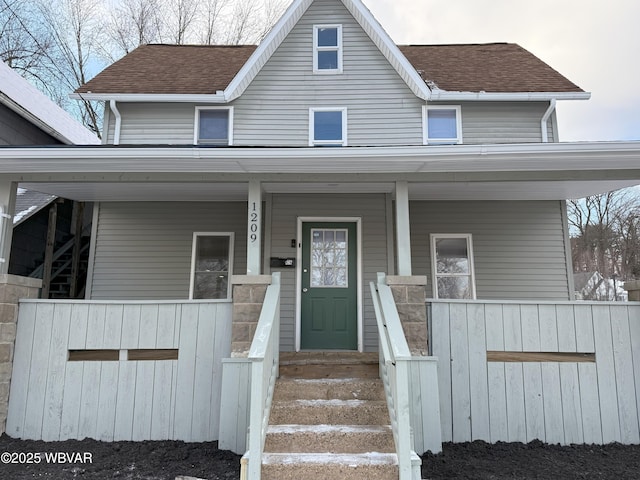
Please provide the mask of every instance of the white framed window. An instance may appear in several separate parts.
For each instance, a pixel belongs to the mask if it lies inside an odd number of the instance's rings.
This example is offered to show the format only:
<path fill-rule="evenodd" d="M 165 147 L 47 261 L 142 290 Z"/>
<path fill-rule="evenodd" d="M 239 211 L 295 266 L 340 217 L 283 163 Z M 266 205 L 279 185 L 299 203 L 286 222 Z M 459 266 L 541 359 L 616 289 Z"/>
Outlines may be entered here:
<path fill-rule="evenodd" d="M 234 236 L 233 232 L 214 233 L 210 232 L 194 232 L 193 237 L 190 285 L 190 299 L 231 299 L 231 289 L 230 276 L 233 271 L 233 258 Z"/>
<path fill-rule="evenodd" d="M 427 105 L 423 107 L 423 128 L 424 144 L 438 145 L 451 144 L 458 144 L 462 143 L 462 133 L 461 106 L 440 105 L 436 106 Z"/>
<path fill-rule="evenodd" d="M 472 238 L 472 234 L 430 234 L 433 287 L 433 298 L 450 299 L 475 299 L 476 295 Z"/>
<path fill-rule="evenodd" d="M 310 108 L 309 121 L 309 146 L 347 146 L 347 108 Z"/>
<path fill-rule="evenodd" d="M 313 72 L 320 74 L 333 74 L 342 73 L 343 69 L 342 52 L 342 25 L 314 25 L 313 30 Z"/>
<path fill-rule="evenodd" d="M 216 145 L 225 146 L 233 144 L 233 107 L 196 107 L 195 114 L 194 144 L 199 145 Z"/>

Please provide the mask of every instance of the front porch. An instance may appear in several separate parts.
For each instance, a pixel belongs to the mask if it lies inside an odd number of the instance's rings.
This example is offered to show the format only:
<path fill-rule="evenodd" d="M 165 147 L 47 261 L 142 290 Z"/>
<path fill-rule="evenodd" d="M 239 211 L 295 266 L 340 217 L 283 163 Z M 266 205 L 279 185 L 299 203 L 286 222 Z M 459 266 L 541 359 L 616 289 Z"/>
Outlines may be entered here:
<path fill-rule="evenodd" d="M 640 443 L 640 303 L 524 302 L 429 300 L 423 305 L 429 320 L 422 326 L 429 335 L 429 356 L 412 356 L 401 345 L 405 337 L 399 322 L 387 320 L 399 311 L 390 291 L 382 301 L 384 310 L 378 310 L 381 366 L 390 383 L 388 400 L 400 391 L 408 405 L 414 452 L 438 451 L 441 441 L 527 442 L 536 439 L 549 443 Z M 231 358 L 232 303 L 227 301 L 131 302 L 22 300 L 20 304 L 7 433 L 18 438 L 53 440 L 90 437 L 105 440 L 152 440 L 219 441 L 220 447 L 244 454 L 248 449 L 251 404 L 259 384 L 267 408 L 271 382 L 277 377 L 278 355 L 269 356 L 265 346 L 262 353 L 273 362 L 264 364 L 261 382 L 250 381 L 259 346 L 267 341 L 266 330 L 258 325 L 251 352 L 246 358 Z M 262 316 L 276 322 L 279 290 L 267 291 Z M 402 378 L 395 369 L 404 361 L 406 369 L 406 390 L 402 394 Z M 384 289 L 386 280 L 382 276 L 375 287 Z"/>

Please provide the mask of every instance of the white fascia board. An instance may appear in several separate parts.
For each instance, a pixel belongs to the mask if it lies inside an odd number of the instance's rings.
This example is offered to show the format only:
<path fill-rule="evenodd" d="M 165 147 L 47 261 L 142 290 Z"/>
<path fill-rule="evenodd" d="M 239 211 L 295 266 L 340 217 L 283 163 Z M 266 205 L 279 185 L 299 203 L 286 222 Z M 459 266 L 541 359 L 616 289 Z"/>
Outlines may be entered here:
<path fill-rule="evenodd" d="M 312 0 L 295 0 L 293 2 L 259 45 L 240 70 L 232 80 L 224 91 L 224 95 L 228 102 L 240 97 L 247 87 L 266 63 L 300 19 L 304 13 L 314 1 Z"/>
<path fill-rule="evenodd" d="M 104 101 L 108 102 L 112 101 L 127 103 L 125 102 L 152 103 L 198 103 L 205 104 L 209 103 L 218 104 L 227 102 L 223 92 L 219 92 L 215 94 L 121 94 L 99 93 L 74 93 L 69 95 L 70 98 L 78 100 L 99 101 Z"/>
<path fill-rule="evenodd" d="M 591 96 L 591 92 L 517 92 L 511 93 L 489 92 L 472 92 L 450 91 L 435 89 L 431 92 L 430 101 L 541 101 L 562 100 L 588 100 Z"/>
<path fill-rule="evenodd" d="M 38 174 L 63 173 L 75 178 L 84 173 L 177 173 L 199 173 L 204 172 L 252 174 L 343 173 L 372 173 L 497 172 L 604 171 L 627 170 L 640 171 L 640 142 L 570 142 L 572 143 L 424 146 L 404 147 L 300 148 L 248 148 L 152 147 L 148 148 L 108 147 L 6 148 L 0 149 L 0 175 L 17 176 L 24 174 Z"/>
<path fill-rule="evenodd" d="M 368 8 L 363 4 L 361 0 L 342 0 L 343 3 L 381 52 L 394 68 L 407 85 L 417 97 L 427 100 L 431 99 L 431 91 L 419 74 L 407 59 L 381 25 L 375 18 Z"/>

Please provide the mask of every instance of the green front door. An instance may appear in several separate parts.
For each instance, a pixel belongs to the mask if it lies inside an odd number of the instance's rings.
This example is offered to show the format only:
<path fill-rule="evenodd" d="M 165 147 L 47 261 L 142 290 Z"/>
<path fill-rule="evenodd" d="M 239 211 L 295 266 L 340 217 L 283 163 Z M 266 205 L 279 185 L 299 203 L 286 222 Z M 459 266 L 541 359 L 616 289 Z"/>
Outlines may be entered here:
<path fill-rule="evenodd" d="M 357 231 L 355 223 L 314 222 L 308 223 L 302 224 L 302 274 L 301 327 L 301 349 L 344 350 L 358 350 L 357 295 Z"/>

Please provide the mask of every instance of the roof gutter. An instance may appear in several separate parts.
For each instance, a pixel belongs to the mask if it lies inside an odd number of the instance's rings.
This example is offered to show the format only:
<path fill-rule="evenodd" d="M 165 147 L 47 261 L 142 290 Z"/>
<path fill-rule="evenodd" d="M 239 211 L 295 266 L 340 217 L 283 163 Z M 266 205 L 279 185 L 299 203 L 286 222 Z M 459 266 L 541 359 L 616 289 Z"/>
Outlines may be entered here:
<path fill-rule="evenodd" d="M 207 103 L 216 104 L 227 103 L 227 99 L 223 91 L 219 91 L 215 94 L 167 94 L 139 93 L 135 94 L 117 93 L 73 93 L 69 95 L 70 98 L 79 100 L 102 101 L 106 101 L 150 103 Z"/>
<path fill-rule="evenodd" d="M 591 92 L 515 92 L 511 93 L 489 92 L 471 92 L 449 91 L 436 89 L 431 91 L 430 101 L 541 101 L 564 100 L 588 100 L 591 96 Z"/>

